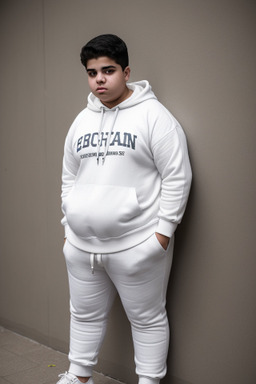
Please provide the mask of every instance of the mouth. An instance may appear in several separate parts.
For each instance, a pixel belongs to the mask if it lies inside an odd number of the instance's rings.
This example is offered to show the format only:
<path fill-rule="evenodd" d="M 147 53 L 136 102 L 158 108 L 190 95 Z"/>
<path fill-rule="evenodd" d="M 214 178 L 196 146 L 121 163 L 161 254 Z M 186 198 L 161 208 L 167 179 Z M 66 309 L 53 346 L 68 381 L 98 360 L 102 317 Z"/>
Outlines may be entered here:
<path fill-rule="evenodd" d="M 103 87 L 99 87 L 95 90 L 99 93 L 101 93 L 106 91 L 107 89 Z"/>

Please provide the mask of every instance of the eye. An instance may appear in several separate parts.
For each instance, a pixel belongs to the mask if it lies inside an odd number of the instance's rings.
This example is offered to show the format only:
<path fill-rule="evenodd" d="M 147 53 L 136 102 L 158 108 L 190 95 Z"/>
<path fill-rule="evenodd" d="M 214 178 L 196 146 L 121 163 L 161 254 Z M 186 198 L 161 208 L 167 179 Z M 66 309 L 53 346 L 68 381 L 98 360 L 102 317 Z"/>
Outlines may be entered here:
<path fill-rule="evenodd" d="M 97 74 L 97 72 L 95 71 L 89 71 L 87 72 L 89 77 L 95 77 Z"/>
<path fill-rule="evenodd" d="M 110 75 L 114 73 L 116 71 L 113 69 L 107 69 L 104 71 L 105 74 L 109 74 Z"/>

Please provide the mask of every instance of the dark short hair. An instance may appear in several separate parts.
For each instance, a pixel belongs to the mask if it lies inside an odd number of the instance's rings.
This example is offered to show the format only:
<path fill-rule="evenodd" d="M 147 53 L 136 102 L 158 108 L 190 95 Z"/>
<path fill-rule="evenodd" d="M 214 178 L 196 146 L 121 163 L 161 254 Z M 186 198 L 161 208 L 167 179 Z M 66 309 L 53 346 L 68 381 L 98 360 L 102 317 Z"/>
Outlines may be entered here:
<path fill-rule="evenodd" d="M 80 55 L 81 61 L 85 68 L 87 68 L 87 64 L 88 60 L 92 59 L 96 59 L 104 56 L 109 57 L 122 67 L 123 71 L 129 64 L 129 60 L 127 47 L 125 43 L 122 39 L 115 35 L 111 34 L 104 34 L 96 37 L 91 40 L 84 46 L 82 48 Z"/>

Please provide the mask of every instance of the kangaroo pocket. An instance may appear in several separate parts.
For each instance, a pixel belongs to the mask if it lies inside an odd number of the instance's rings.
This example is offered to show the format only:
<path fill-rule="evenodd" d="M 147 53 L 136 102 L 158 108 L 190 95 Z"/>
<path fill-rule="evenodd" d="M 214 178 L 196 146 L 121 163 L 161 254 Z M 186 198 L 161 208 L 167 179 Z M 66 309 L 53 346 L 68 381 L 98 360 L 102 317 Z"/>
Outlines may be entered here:
<path fill-rule="evenodd" d="M 138 202 L 135 188 L 118 186 L 112 186 L 92 185 L 75 185 L 71 192 L 64 203 L 64 208 L 69 226 L 76 235 L 82 238 L 96 237 L 102 239 L 113 237 L 118 237 L 134 229 L 134 222 L 141 212 Z"/>

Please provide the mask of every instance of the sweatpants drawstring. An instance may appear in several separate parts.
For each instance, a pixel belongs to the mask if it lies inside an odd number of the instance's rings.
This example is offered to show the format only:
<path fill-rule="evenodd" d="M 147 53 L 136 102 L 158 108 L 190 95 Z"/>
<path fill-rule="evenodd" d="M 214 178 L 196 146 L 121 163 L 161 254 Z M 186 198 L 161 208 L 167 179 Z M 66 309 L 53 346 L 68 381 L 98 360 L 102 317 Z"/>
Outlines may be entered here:
<path fill-rule="evenodd" d="M 91 273 L 94 274 L 94 268 L 95 262 L 96 260 L 97 264 L 101 266 L 102 264 L 102 254 L 96 254 L 92 253 L 91 252 L 90 257 Z"/>

